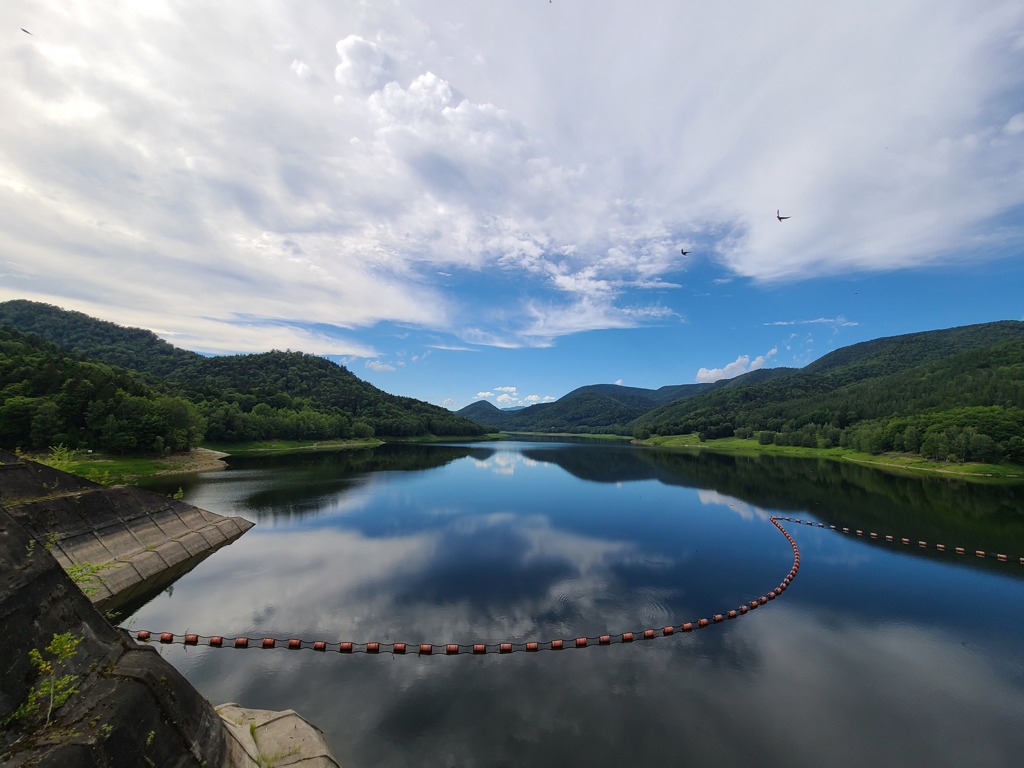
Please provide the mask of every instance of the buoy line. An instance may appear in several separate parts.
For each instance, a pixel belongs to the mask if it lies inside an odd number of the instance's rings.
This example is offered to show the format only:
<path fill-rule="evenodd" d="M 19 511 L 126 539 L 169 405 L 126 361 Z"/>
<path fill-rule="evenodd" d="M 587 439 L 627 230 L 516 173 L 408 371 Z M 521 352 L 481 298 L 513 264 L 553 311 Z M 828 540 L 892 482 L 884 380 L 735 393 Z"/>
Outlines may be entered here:
<path fill-rule="evenodd" d="M 186 634 L 137 630 L 134 637 L 140 642 L 243 649 L 248 648 L 329 651 L 345 654 L 438 655 L 459 655 L 508 654 L 519 652 L 556 651 L 630 643 L 701 630 L 745 615 L 782 595 L 795 578 L 800 568 L 800 551 L 794 539 L 779 521 L 783 521 L 889 543 L 895 543 L 965 556 L 971 551 L 961 546 L 948 547 L 944 544 L 931 545 L 926 541 L 825 524 L 820 522 L 782 516 L 770 516 L 769 520 L 790 543 L 793 553 L 793 562 L 790 571 L 774 589 L 733 609 L 695 620 L 660 627 L 591 636 L 581 636 L 571 640 L 557 639 L 542 641 L 483 643 L 432 643 L 329 641 L 289 638 Z M 980 558 L 992 558 L 1000 562 L 1009 562 L 1013 559 L 1002 553 L 973 550 L 973 556 Z M 1024 555 L 1017 560 L 1024 567 Z"/>

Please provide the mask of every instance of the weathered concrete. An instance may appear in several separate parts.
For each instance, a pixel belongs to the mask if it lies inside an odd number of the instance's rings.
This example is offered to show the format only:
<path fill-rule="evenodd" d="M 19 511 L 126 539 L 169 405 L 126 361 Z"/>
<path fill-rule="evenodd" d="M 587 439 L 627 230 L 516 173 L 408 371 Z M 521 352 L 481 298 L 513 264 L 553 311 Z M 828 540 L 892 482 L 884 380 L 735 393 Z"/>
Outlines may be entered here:
<path fill-rule="evenodd" d="M 44 650 L 55 634 L 70 632 L 81 640 L 75 655 L 59 673 L 78 675 L 77 690 L 48 726 L 42 727 L 39 714 L 17 718 L 0 734 L 0 758 L 5 765 L 82 768 L 124 766 L 205 766 L 209 768 L 264 768 L 269 765 L 337 768 L 320 731 L 292 711 L 245 710 L 232 703 L 220 707 L 223 720 L 194 688 L 150 646 L 136 644 L 127 634 L 113 628 L 96 610 L 114 611 L 170 584 L 216 550 L 235 539 L 254 525 L 240 517 L 225 517 L 133 487 L 107 487 L 0 451 L 0 620 L 8 638 L 0 664 L 0 723 L 17 709 L 41 679 L 29 658 L 30 649 Z M 70 579 L 64 569 L 87 564 L 110 565 L 82 586 L 96 606 Z"/>
<path fill-rule="evenodd" d="M 330 753 L 321 731 L 292 710 L 277 711 L 246 709 L 232 703 L 226 703 L 215 708 L 226 726 L 228 760 L 233 768 L 263 768 L 270 765 L 280 768 L 290 767 L 305 768 L 341 768 Z"/>
<path fill-rule="evenodd" d="M 223 723 L 209 703 L 153 648 L 136 645 L 127 634 L 113 628 L 75 585 L 50 553 L 38 546 L 33 536 L 0 506 L 0 562 L 4 563 L 0 586 L 0 622 L 6 631 L 0 665 L 0 723 L 11 716 L 45 678 L 31 661 L 30 650 L 43 651 L 56 634 L 69 633 L 80 641 L 73 656 L 55 670 L 57 676 L 76 675 L 75 692 L 51 717 L 50 725 L 45 725 L 46 705 L 9 723 L 0 737 L 0 761 L 6 766 L 42 766 L 46 768 L 74 768 L 90 766 L 222 766 L 228 757 Z"/>
<path fill-rule="evenodd" d="M 0 451 L 0 503 L 66 568 L 88 564 L 104 566 L 83 586 L 99 609 L 115 611 L 167 586 L 218 548 L 235 540 L 254 524 L 240 517 L 226 517 L 131 486 L 107 487 Z"/>

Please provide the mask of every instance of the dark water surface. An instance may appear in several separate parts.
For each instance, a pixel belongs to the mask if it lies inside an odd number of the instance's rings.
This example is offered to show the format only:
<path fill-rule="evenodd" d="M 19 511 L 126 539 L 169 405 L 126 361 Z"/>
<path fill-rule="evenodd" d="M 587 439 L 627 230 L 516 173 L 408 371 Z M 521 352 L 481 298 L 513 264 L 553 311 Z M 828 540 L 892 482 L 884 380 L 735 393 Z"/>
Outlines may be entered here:
<path fill-rule="evenodd" d="M 1024 759 L 1024 540 L 1024 489 L 892 476 L 848 463 L 701 455 L 609 445 L 498 442 L 469 445 L 387 445 L 371 450 L 232 461 L 230 470 L 168 480 L 163 493 L 184 487 L 186 501 L 218 513 L 241 515 L 258 523 L 250 532 L 203 563 L 132 616 L 131 628 L 214 635 L 411 644 L 539 642 L 658 628 L 723 613 L 773 590 L 792 567 L 793 550 L 767 517 L 776 514 L 1009 555 L 1011 563 L 926 551 L 793 524 L 785 524 L 801 550 L 801 571 L 785 594 L 756 611 L 697 632 L 625 644 L 533 653 L 433 656 L 158 646 L 209 700 L 265 709 L 294 709 L 321 728 L 344 768 L 424 766 L 680 765 L 694 761 L 723 766 L 1010 766 Z"/>

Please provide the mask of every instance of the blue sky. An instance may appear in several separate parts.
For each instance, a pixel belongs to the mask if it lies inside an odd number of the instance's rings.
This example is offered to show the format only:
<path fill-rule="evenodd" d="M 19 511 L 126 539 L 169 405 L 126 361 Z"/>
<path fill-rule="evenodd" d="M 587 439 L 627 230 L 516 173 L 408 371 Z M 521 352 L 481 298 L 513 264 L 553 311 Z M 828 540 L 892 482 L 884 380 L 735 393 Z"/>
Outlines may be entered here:
<path fill-rule="evenodd" d="M 642 387 L 709 381 L 759 367 L 801 366 L 838 347 L 882 336 L 1024 316 L 1024 6 L 1013 0 L 946 0 L 828 4 L 797 0 L 764 3 L 414 0 L 379 2 L 65 2 L 39 0 L 12 7 L 0 44 L 0 114 L 0 299 L 28 298 L 153 331 L 178 346 L 210 354 L 290 349 L 330 356 L 381 389 L 458 409 L 481 399 L 508 406 L 555 399 L 580 385 L 613 382 Z"/>

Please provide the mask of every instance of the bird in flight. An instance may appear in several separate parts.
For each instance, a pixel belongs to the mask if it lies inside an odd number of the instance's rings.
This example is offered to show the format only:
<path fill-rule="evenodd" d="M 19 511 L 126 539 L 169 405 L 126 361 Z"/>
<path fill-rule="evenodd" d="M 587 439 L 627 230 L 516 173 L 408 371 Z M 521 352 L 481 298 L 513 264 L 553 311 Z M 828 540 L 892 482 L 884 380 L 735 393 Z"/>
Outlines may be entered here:
<path fill-rule="evenodd" d="M 692 252 L 690 251 L 686 251 L 685 249 L 681 249 L 681 254 L 685 256 L 686 255 L 687 255 Z"/>
<path fill-rule="evenodd" d="M 789 216 L 781 216 L 780 211 L 780 209 L 777 209 L 777 218 L 780 222 L 786 219 L 792 218 Z"/>
<path fill-rule="evenodd" d="M 33 34 L 26 29 L 21 27 L 21 31 L 25 32 L 27 34 L 31 35 Z"/>

